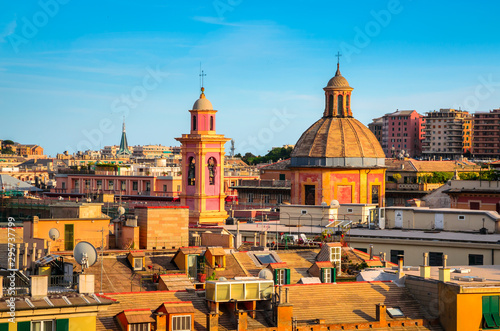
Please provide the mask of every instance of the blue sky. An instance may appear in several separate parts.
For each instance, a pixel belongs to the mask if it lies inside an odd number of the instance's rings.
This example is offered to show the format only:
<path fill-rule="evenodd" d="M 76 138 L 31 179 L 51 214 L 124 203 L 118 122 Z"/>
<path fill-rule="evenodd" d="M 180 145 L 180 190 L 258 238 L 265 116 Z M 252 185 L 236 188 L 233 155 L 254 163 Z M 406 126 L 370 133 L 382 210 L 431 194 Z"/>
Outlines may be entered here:
<path fill-rule="evenodd" d="M 324 98 L 322 89 L 335 72 L 337 51 L 341 52 L 341 71 L 353 88 L 352 107 L 354 116 L 366 125 L 374 118 L 397 109 L 414 109 L 421 113 L 442 108 L 460 108 L 472 111 L 487 111 L 500 107 L 500 38 L 497 21 L 500 3 L 490 1 L 477 4 L 467 1 L 276 1 L 241 0 L 175 1 L 106 1 L 45 0 L 25 2 L 1 2 L 0 10 L 0 138 L 41 145 L 50 154 L 119 144 L 122 118 L 126 116 L 127 134 L 130 145 L 149 144 L 176 145 L 174 138 L 189 131 L 189 110 L 199 95 L 199 69 L 201 61 L 205 74 L 206 95 L 218 111 L 217 131 L 235 140 L 237 151 L 264 155 L 271 147 L 295 143 L 303 131 L 322 116 Z"/>

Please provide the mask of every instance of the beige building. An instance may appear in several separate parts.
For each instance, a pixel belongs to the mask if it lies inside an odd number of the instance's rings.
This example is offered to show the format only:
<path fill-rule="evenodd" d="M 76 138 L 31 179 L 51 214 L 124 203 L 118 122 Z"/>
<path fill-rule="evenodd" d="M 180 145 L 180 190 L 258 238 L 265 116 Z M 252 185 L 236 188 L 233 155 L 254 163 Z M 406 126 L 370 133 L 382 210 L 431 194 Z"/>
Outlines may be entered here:
<path fill-rule="evenodd" d="M 423 253 L 429 253 L 429 263 L 433 266 L 442 265 L 444 255 L 448 256 L 448 265 L 485 265 L 500 264 L 500 234 L 494 234 L 484 235 L 477 233 L 441 232 L 394 230 L 371 230 L 364 228 L 353 228 L 349 232 L 347 241 L 352 248 L 368 251 L 371 245 L 376 256 L 383 252 L 389 262 L 397 263 L 398 255 L 404 255 L 404 266 L 417 266 L 422 264 Z"/>
<path fill-rule="evenodd" d="M 472 143 L 472 130 L 470 114 L 466 111 L 451 109 L 441 109 L 438 111 L 433 111 L 426 114 L 425 130 L 424 139 L 422 143 L 422 153 L 425 158 L 434 159 L 445 159 L 458 160 L 464 152 L 471 149 Z"/>
<path fill-rule="evenodd" d="M 486 233 L 500 233 L 500 215 L 494 211 L 445 208 L 440 208 L 432 209 L 424 207 L 387 207 L 385 210 L 385 229 L 424 230 L 439 230 L 450 231 L 473 232 L 479 233 L 484 226 Z"/>
<path fill-rule="evenodd" d="M 159 158 L 168 156 L 173 154 L 173 150 L 172 147 L 170 147 L 159 145 L 139 145 L 133 147 L 133 156 L 136 157 L 144 157 Z"/>

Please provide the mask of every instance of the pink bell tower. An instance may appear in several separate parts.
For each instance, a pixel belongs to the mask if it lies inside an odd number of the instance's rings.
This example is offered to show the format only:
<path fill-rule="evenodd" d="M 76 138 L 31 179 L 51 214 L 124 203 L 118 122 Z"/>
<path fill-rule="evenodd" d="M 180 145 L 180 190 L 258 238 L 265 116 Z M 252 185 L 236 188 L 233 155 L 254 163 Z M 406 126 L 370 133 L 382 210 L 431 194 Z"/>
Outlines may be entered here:
<path fill-rule="evenodd" d="M 189 207 L 189 225 L 223 224 L 228 215 L 224 207 L 225 203 L 224 184 L 224 144 L 230 139 L 216 133 L 216 116 L 217 111 L 213 109 L 211 102 L 204 96 L 204 90 L 202 86 L 200 98 L 193 104 L 193 109 L 189 111 L 191 115 L 191 129 L 189 134 L 183 134 L 181 138 L 175 138 L 181 143 L 182 163 L 182 183 L 181 204 Z"/>

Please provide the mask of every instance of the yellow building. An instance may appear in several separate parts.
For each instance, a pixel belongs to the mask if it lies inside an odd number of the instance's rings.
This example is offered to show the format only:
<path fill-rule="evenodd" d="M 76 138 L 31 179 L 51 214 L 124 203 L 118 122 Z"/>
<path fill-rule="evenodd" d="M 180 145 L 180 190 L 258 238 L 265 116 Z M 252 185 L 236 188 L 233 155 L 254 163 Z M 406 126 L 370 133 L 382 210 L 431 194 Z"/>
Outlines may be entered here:
<path fill-rule="evenodd" d="M 331 200 L 337 200 L 341 203 L 370 203 L 384 206 L 385 192 L 385 155 L 377 139 L 369 129 L 352 116 L 350 97 L 353 89 L 341 74 L 337 64 L 337 72 L 324 89 L 325 93 L 325 109 L 322 117 L 303 133 L 296 145 L 291 155 L 292 182 L 291 199 L 291 204 L 312 205 L 319 205 L 323 202 L 330 203 Z"/>

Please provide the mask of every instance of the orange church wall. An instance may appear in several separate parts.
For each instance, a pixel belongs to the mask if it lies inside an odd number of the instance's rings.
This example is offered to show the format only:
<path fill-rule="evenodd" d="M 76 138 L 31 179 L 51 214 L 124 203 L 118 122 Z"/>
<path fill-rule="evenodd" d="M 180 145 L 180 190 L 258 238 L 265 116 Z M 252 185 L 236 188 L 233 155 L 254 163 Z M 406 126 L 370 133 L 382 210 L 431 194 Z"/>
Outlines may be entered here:
<path fill-rule="evenodd" d="M 372 186 L 375 185 L 379 186 L 379 203 L 383 203 L 385 196 L 385 169 L 349 169 L 345 170 L 341 169 L 318 168 L 316 169 L 298 169 L 292 171 L 292 204 L 305 204 L 305 198 L 304 194 L 306 185 L 315 185 L 316 204 L 323 202 L 329 203 L 332 200 L 337 200 L 341 203 L 372 203 Z"/>

